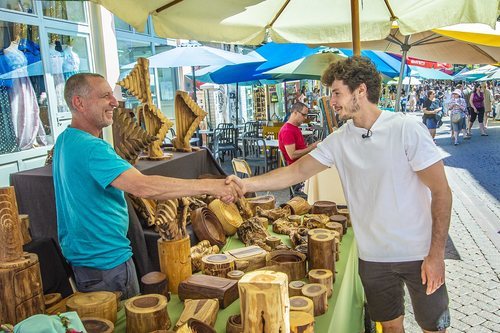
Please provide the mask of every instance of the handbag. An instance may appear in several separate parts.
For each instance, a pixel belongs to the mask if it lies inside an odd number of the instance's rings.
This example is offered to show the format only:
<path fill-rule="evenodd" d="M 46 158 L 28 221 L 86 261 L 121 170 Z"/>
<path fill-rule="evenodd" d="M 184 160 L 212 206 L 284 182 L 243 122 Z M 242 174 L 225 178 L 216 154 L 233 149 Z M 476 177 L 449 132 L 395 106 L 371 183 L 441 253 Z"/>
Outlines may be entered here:
<path fill-rule="evenodd" d="M 458 113 L 453 113 L 451 116 L 451 122 L 454 123 L 459 123 L 461 121 L 462 117 L 461 113 L 457 112 Z"/>

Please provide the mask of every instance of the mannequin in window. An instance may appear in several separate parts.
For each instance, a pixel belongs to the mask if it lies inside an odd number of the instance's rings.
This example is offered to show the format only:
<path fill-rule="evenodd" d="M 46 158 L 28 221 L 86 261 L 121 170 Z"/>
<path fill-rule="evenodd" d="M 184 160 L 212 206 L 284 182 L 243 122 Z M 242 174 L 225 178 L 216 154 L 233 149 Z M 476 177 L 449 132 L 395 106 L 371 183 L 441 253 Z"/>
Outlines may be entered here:
<path fill-rule="evenodd" d="M 18 49 L 19 43 L 19 39 L 17 35 L 8 48 L 3 50 L 7 66 L 9 69 L 9 76 L 12 80 L 11 88 L 8 90 L 11 112 L 12 121 L 17 139 L 18 147 L 22 150 L 29 149 L 38 144 L 46 145 L 45 131 L 41 125 L 36 95 L 28 75 L 27 68 L 27 60 L 23 52 Z"/>
<path fill-rule="evenodd" d="M 66 109 L 64 99 L 64 90 L 65 80 L 63 74 L 63 68 L 64 58 L 63 53 L 56 49 L 56 44 L 59 40 L 56 35 L 52 35 L 51 40 L 49 47 L 50 67 L 51 73 L 53 77 L 56 94 L 57 108 L 58 112 L 64 112 Z"/>
<path fill-rule="evenodd" d="M 63 48 L 63 58 L 64 56 L 63 71 L 65 80 L 66 80 L 73 75 L 79 72 L 80 63 L 80 59 L 77 53 L 73 51 L 73 39 L 69 37 L 68 43 Z"/>
<path fill-rule="evenodd" d="M 2 50 L 0 52 L 0 154 L 10 153 L 17 151 L 17 141 L 12 118 L 9 96 L 9 90 L 12 86 L 12 79 L 8 78 L 10 70 L 10 66 Z"/>

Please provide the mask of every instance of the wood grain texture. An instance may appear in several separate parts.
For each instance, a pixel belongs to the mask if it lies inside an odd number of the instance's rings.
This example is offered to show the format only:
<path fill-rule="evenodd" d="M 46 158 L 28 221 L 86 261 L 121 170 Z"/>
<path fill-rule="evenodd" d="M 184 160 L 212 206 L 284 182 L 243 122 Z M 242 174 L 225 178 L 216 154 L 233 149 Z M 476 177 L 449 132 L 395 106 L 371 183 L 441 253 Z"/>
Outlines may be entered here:
<path fill-rule="evenodd" d="M 192 269 L 190 251 L 190 242 L 189 237 L 185 237 L 184 239 L 172 241 L 166 241 L 162 239 L 158 239 L 158 247 L 160 266 L 160 271 L 166 274 L 168 281 L 168 285 L 170 292 L 177 294 L 180 282 L 184 280 L 192 275 Z"/>
<path fill-rule="evenodd" d="M 290 311 L 290 327 L 291 325 L 290 333 L 314 333 L 314 316 L 308 313 L 300 311 Z"/>
<path fill-rule="evenodd" d="M 32 240 L 29 227 L 30 226 L 30 222 L 29 217 L 27 214 L 19 214 L 19 219 L 21 234 L 22 241 L 23 245 L 24 245 L 32 241 Z"/>
<path fill-rule="evenodd" d="M 290 332 L 289 314 L 288 281 L 287 277 L 284 273 L 271 271 L 254 271 L 246 274 L 238 283 L 240 298 L 241 313 L 244 333 L 264 332 L 263 333 Z"/>
<path fill-rule="evenodd" d="M 325 269 L 313 269 L 308 272 L 309 280 L 312 283 L 318 283 L 324 285 L 327 289 L 327 293 L 329 299 L 332 296 L 334 279 L 334 274 L 331 270 Z"/>
<path fill-rule="evenodd" d="M 309 269 L 327 269 L 333 272 L 335 271 L 335 236 L 329 230 L 328 233 L 316 233 L 309 235 L 308 242 L 308 253 Z"/>
<path fill-rule="evenodd" d="M 312 207 L 304 198 L 300 197 L 294 197 L 288 201 L 284 204 L 283 203 L 282 207 L 290 207 L 291 211 L 292 214 L 299 215 L 303 215 L 309 213 Z"/>
<path fill-rule="evenodd" d="M 85 318 L 81 318 L 82 323 L 86 329 L 87 333 L 113 333 L 114 331 L 114 324 L 108 320 L 100 318 L 92 317 L 83 317 Z"/>
<path fill-rule="evenodd" d="M 324 214 L 328 216 L 329 216 L 333 215 L 337 213 L 336 203 L 332 201 L 317 201 L 313 204 L 312 209 L 312 213 L 315 214 Z"/>
<path fill-rule="evenodd" d="M 192 299 L 210 299 L 215 298 L 219 300 L 219 304 L 221 308 L 225 308 L 228 306 L 238 298 L 238 286 L 237 288 L 238 281 L 218 277 L 196 274 L 181 282 L 178 291 L 179 300 Z"/>
<path fill-rule="evenodd" d="M 304 255 L 296 251 L 288 250 L 277 250 L 270 252 L 267 256 L 267 266 L 278 266 L 280 272 L 287 274 L 288 280 L 291 281 L 299 280 L 303 279 L 306 275 L 306 259 Z"/>
<path fill-rule="evenodd" d="M 291 281 L 289 284 L 289 297 L 300 296 L 302 296 L 302 292 L 301 291 L 302 287 L 306 284 L 306 282 L 299 280 L 295 280 L 297 281 Z"/>
<path fill-rule="evenodd" d="M 229 317 L 226 326 L 226 333 L 241 333 L 243 332 L 243 328 L 241 320 L 241 315 L 239 314 L 237 315 L 233 315 Z"/>
<path fill-rule="evenodd" d="M 169 296 L 168 282 L 166 274 L 161 272 L 153 271 L 141 277 L 142 288 L 143 294 L 159 294 L 167 297 L 168 300 Z"/>
<path fill-rule="evenodd" d="M 156 295 L 153 294 L 149 295 L 142 295 L 131 298 L 125 302 L 126 320 L 127 333 L 144 332 L 150 332 L 156 330 L 170 328 L 171 324 L 170 318 L 167 311 L 167 298 L 162 295 Z"/>
<path fill-rule="evenodd" d="M 199 299 L 195 300 L 189 299 L 184 300 L 184 309 L 181 314 L 178 321 L 175 326 L 175 330 L 187 323 L 190 318 L 194 318 L 210 326 L 214 326 L 216 321 L 219 308 L 219 303 L 217 299 Z"/>
<path fill-rule="evenodd" d="M 328 310 L 327 289 L 324 285 L 315 283 L 311 283 L 306 285 L 302 289 L 302 294 L 306 297 L 310 298 L 314 305 L 314 316 L 318 316 L 324 314 Z"/>
<path fill-rule="evenodd" d="M 203 274 L 221 277 L 225 278 L 227 275 L 227 273 L 235 269 L 235 262 L 234 257 L 227 254 L 213 254 L 202 257 L 202 270 Z"/>
<path fill-rule="evenodd" d="M 67 300 L 66 305 L 68 311 L 76 311 L 80 317 L 94 317 L 106 319 L 114 323 L 117 317 L 117 305 L 116 296 L 114 293 L 105 291 L 97 291 L 99 292 L 79 293 Z"/>
<path fill-rule="evenodd" d="M 0 188 L 0 263 L 5 262 L 15 261 L 23 257 L 23 243 L 19 219 L 17 203 L 14 188 L 12 187 L 6 187 Z"/>
<path fill-rule="evenodd" d="M 253 198 L 248 198 L 246 199 L 249 206 L 253 214 L 254 215 L 255 215 L 257 211 L 257 207 L 259 207 L 263 210 L 267 210 L 275 208 L 275 197 L 271 195 L 266 195 L 264 196 L 260 196 Z"/>
<path fill-rule="evenodd" d="M 301 296 L 296 296 L 290 297 L 290 311 L 302 311 L 310 314 L 314 317 L 314 306 L 313 302 L 310 298 L 300 295 Z"/>
<path fill-rule="evenodd" d="M 172 141 L 175 149 L 181 151 L 192 151 L 192 148 L 189 142 L 201 122 L 207 114 L 189 95 L 186 91 L 177 91 L 176 94 L 174 104 L 176 127 L 177 136 Z"/>

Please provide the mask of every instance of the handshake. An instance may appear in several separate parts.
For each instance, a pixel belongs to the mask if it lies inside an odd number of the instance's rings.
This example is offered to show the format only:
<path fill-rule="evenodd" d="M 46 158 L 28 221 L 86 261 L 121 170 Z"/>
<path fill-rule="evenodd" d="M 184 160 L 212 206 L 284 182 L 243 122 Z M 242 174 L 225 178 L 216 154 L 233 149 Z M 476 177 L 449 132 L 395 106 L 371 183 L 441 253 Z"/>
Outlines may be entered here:
<path fill-rule="evenodd" d="M 229 175 L 226 179 L 220 180 L 214 180 L 214 183 L 209 194 L 211 194 L 220 199 L 225 203 L 229 203 L 234 202 L 245 195 L 248 191 L 247 186 L 247 180 L 244 180 L 234 175 Z"/>

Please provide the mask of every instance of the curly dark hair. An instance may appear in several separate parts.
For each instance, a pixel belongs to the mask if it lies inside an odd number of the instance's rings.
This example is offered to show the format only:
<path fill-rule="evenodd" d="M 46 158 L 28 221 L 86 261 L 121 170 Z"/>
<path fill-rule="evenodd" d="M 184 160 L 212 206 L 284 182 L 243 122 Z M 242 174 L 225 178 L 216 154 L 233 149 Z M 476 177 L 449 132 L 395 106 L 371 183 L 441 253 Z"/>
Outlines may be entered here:
<path fill-rule="evenodd" d="M 321 82 L 328 87 L 332 85 L 335 80 L 342 80 L 345 85 L 347 85 L 351 93 L 363 83 L 367 86 L 367 98 L 372 103 L 377 104 L 379 100 L 381 88 L 381 77 L 375 66 L 368 57 L 353 56 L 330 64 L 321 77 Z"/>

